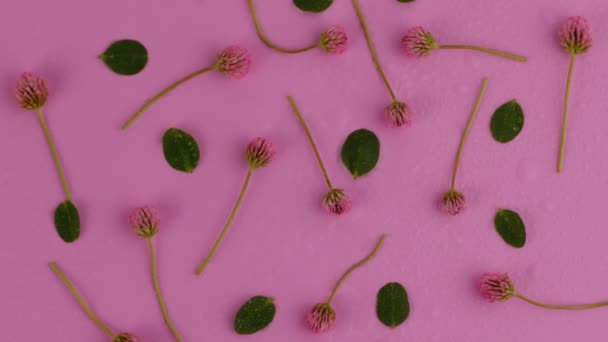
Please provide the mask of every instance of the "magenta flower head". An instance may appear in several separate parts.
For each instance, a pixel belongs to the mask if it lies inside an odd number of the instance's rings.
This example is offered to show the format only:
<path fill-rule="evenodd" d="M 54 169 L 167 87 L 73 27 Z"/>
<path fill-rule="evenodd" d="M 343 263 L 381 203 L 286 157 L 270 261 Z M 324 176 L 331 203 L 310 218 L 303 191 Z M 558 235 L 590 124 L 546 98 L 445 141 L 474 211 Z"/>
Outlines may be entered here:
<path fill-rule="evenodd" d="M 253 141 L 249 143 L 246 149 L 246 158 L 251 169 L 254 170 L 263 167 L 267 166 L 274 157 L 275 153 L 272 143 L 268 139 L 257 137 Z"/>
<path fill-rule="evenodd" d="M 339 215 L 345 214 L 349 212 L 352 206 L 352 202 L 351 201 L 342 189 L 331 189 L 325 197 L 323 202 L 324 206 L 329 212 L 334 214 Z"/>
<path fill-rule="evenodd" d="M 248 74 L 251 64 L 251 57 L 249 53 L 246 49 L 236 46 L 229 46 L 221 51 L 217 56 L 216 67 L 220 72 L 229 76 L 235 79 L 241 79 Z"/>
<path fill-rule="evenodd" d="M 136 337 L 136 336 L 129 333 L 120 333 L 113 338 L 112 342 L 138 342 L 141 340 Z"/>
<path fill-rule="evenodd" d="M 406 35 L 402 38 L 402 42 L 403 48 L 406 54 L 412 56 L 427 56 L 434 49 L 438 48 L 439 46 L 434 38 L 431 33 L 427 31 L 421 26 L 417 26 L 412 28 L 407 31 Z"/>
<path fill-rule="evenodd" d="M 154 208 L 148 207 L 142 207 L 134 210 L 129 217 L 129 224 L 132 230 L 140 236 L 147 238 L 151 238 L 157 233 L 160 222 L 160 215 L 158 210 Z"/>
<path fill-rule="evenodd" d="M 575 55 L 587 52 L 587 51 L 592 45 L 591 26 L 586 18 L 578 16 L 569 17 L 563 25 L 559 33 L 559 37 L 562 48 L 563 48 L 572 55 Z"/>
<path fill-rule="evenodd" d="M 384 109 L 384 117 L 386 124 L 390 127 L 399 127 L 403 126 L 408 127 L 412 125 L 413 119 L 413 114 L 411 110 L 405 102 L 396 101 Z"/>
<path fill-rule="evenodd" d="M 15 96 L 22 108 L 32 110 L 36 110 L 43 107 L 48 97 L 48 91 L 46 81 L 34 74 L 25 71 L 20 77 L 17 82 L 15 90 Z"/>
<path fill-rule="evenodd" d="M 308 313 L 306 317 L 306 321 L 311 329 L 316 333 L 323 333 L 328 331 L 334 328 L 336 323 L 336 315 L 335 311 L 330 304 L 326 303 L 322 303 L 315 305 L 313 309 Z"/>
<path fill-rule="evenodd" d="M 465 198 L 463 194 L 453 189 L 444 194 L 441 201 L 441 208 L 448 213 L 454 216 L 460 213 L 466 206 Z"/>
<path fill-rule="evenodd" d="M 321 34 L 320 45 L 322 49 L 328 53 L 336 54 L 340 54 L 346 51 L 347 47 L 348 40 L 345 32 L 343 28 L 339 26 L 332 26 Z"/>
<path fill-rule="evenodd" d="M 482 275 L 479 281 L 479 288 L 481 296 L 490 302 L 503 301 L 510 299 L 515 295 L 515 291 L 514 286 L 507 274 L 493 273 L 487 273 Z"/>

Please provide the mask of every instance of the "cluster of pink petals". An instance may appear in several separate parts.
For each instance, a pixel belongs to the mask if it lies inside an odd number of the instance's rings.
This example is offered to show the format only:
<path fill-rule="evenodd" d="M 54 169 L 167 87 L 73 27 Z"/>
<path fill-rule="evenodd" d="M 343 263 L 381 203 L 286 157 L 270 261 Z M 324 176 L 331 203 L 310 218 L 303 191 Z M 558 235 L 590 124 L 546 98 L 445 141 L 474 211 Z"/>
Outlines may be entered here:
<path fill-rule="evenodd" d="M 36 110 L 44 106 L 48 96 L 48 89 L 45 80 L 29 72 L 26 72 L 21 75 L 16 84 L 15 93 L 16 99 L 23 108 L 31 110 Z"/>
<path fill-rule="evenodd" d="M 260 137 L 256 137 L 253 141 L 249 143 L 246 149 L 246 158 L 251 169 L 256 169 L 267 166 L 271 162 L 275 155 L 275 151 L 272 144 L 270 140 Z"/>
<path fill-rule="evenodd" d="M 112 342 L 140 342 L 140 339 L 135 336 L 135 335 L 128 333 L 120 333 L 113 338 Z"/>
<path fill-rule="evenodd" d="M 221 51 L 217 56 L 216 66 L 219 71 L 235 79 L 240 79 L 246 76 L 250 69 L 251 63 L 251 56 L 247 50 L 238 46 L 229 46 Z"/>
<path fill-rule="evenodd" d="M 440 206 L 444 211 L 454 216 L 459 214 L 466 206 L 465 198 L 463 194 L 455 190 L 450 190 L 444 194 L 441 201 Z"/>
<path fill-rule="evenodd" d="M 336 314 L 333 308 L 327 303 L 321 303 L 316 305 L 315 305 L 313 309 L 308 313 L 306 317 L 306 321 L 311 329 L 316 333 L 323 333 L 328 331 L 334 328 L 336 323 Z"/>
<path fill-rule="evenodd" d="M 431 33 L 420 26 L 411 28 L 407 31 L 405 36 L 402 39 L 402 45 L 404 50 L 407 55 L 414 56 L 426 56 L 434 49 L 439 47 Z"/>
<path fill-rule="evenodd" d="M 385 108 L 384 113 L 384 117 L 386 124 L 390 127 L 399 127 L 403 126 L 408 127 L 412 125 L 413 119 L 413 114 L 411 110 L 405 102 L 395 101 L 390 105 Z"/>
<path fill-rule="evenodd" d="M 482 275 L 479 281 L 479 288 L 481 296 L 490 302 L 504 301 L 509 299 L 515 295 L 515 291 L 514 286 L 507 274 L 493 273 L 487 273 Z"/>
<path fill-rule="evenodd" d="M 586 18 L 578 16 L 569 17 L 563 25 L 559 33 L 560 44 L 565 50 L 574 55 L 575 54 L 585 53 L 592 45 L 591 26 Z"/>
<path fill-rule="evenodd" d="M 331 189 L 325 197 L 323 201 L 324 206 L 328 212 L 338 215 L 342 215 L 348 213 L 352 207 L 352 203 L 346 194 L 343 189 Z"/>
<path fill-rule="evenodd" d="M 332 26 L 324 32 L 321 35 L 320 45 L 323 50 L 329 53 L 336 54 L 340 54 L 346 51 L 347 47 L 348 40 L 345 31 L 342 27 L 338 26 Z"/>
<path fill-rule="evenodd" d="M 142 207 L 140 208 L 136 208 L 131 214 L 128 219 L 131 229 L 140 236 L 147 238 L 151 238 L 153 236 L 157 233 L 160 222 L 160 215 L 158 210 L 154 208 L 150 207 Z"/>

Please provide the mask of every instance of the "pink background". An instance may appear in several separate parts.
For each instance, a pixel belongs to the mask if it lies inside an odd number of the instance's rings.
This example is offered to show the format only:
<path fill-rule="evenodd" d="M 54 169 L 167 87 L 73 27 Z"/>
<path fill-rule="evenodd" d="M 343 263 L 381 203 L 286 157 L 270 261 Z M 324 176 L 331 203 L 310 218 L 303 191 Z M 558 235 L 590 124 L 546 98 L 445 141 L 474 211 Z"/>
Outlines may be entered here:
<path fill-rule="evenodd" d="M 116 331 L 132 331 L 148 342 L 171 341 L 153 293 L 146 243 L 127 228 L 126 217 L 132 207 L 148 204 L 160 207 L 163 223 L 156 238 L 161 284 L 173 318 L 185 341 L 499 341 L 605 341 L 607 308 L 574 313 L 542 310 L 515 300 L 497 305 L 480 300 L 474 284 L 483 271 L 508 271 L 521 292 L 539 300 L 558 303 L 588 302 L 608 299 L 608 233 L 605 222 L 608 167 L 603 139 L 607 130 L 606 3 L 598 0 L 438 0 L 401 4 L 393 0 L 361 0 L 386 73 L 397 92 L 417 113 L 415 125 L 407 129 L 386 129 L 378 112 L 391 101 L 375 70 L 350 1 L 339 0 L 322 15 L 303 14 L 288 0 L 256 0 L 263 26 L 273 41 L 292 47 L 307 45 L 327 26 L 341 23 L 349 33 L 350 50 L 342 56 L 328 56 L 319 51 L 290 56 L 269 51 L 257 38 L 245 1 L 204 0 L 164 1 L 4 0 L 0 22 L 1 64 L 0 184 L 3 234 L 0 243 L 2 341 L 107 341 L 105 334 L 92 324 L 46 264 L 56 260 L 101 318 Z M 52 225 L 52 210 L 64 197 L 36 116 L 19 108 L 11 92 L 18 73 L 29 70 L 47 77 L 51 94 L 45 111 L 83 219 L 81 240 L 68 246 L 59 239 Z M 558 27 L 568 15 L 586 15 L 594 27 L 595 46 L 576 63 L 565 169 L 562 175 L 555 173 L 563 94 L 568 58 L 556 41 Z M 216 51 L 231 43 L 250 48 L 255 60 L 249 77 L 235 82 L 215 73 L 197 78 L 157 104 L 125 133 L 118 128 L 148 97 L 183 75 L 213 62 Z M 222 228 L 247 172 L 242 150 L 250 138 L 260 135 L 270 137 L 278 148 L 277 160 L 256 174 L 232 230 L 202 278 L 192 274 Z M 439 51 L 421 60 L 403 57 L 398 42 L 408 26 L 424 24 L 442 44 L 470 43 L 525 54 L 531 59 L 524 64 L 472 52 Z M 484 75 L 491 80 L 465 151 L 457 186 L 468 196 L 469 209 L 455 219 L 438 211 L 436 203 L 448 186 L 457 144 Z M 293 94 L 313 131 L 334 183 L 345 188 L 355 201 L 350 215 L 336 219 L 321 210 L 320 201 L 326 189 L 310 147 L 285 98 Z M 342 271 L 370 251 L 382 232 L 390 237 L 376 259 L 345 282 L 336 299 L 337 330 L 315 337 L 304 324 L 304 315 L 315 303 L 325 300 Z M 381 160 L 373 173 L 354 182 L 339 161 L 339 149 L 348 132 L 363 127 L 374 130 L 382 140 Z M 191 131 L 201 145 L 203 159 L 193 175 L 180 174 L 169 167 L 162 156 L 161 136 L 169 126 Z M 114 39 L 136 38 L 147 46 L 151 58 L 144 72 L 132 78 L 113 74 L 96 58 Z M 275 297 L 278 310 L 275 320 L 264 332 L 241 338 L 231 329 L 235 312 L 246 299 L 259 293 Z M 382 326 L 375 316 L 376 291 L 388 281 L 400 281 L 409 291 L 412 311 L 409 319 L 395 331 Z M 527 113 L 523 133 L 506 146 L 493 141 L 488 126 L 493 109 L 515 97 Z M 507 246 L 494 231 L 493 216 L 500 206 L 518 211 L 526 222 L 529 242 L 521 251 Z"/>

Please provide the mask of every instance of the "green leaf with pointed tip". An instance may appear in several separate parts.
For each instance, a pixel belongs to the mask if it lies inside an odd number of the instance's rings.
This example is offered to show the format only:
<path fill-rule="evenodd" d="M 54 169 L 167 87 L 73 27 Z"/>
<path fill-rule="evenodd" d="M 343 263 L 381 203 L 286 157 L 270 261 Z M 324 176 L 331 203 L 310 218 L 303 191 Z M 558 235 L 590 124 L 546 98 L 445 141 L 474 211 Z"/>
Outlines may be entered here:
<path fill-rule="evenodd" d="M 190 173 L 192 173 L 199 163 L 200 157 L 200 150 L 197 142 L 190 134 L 182 130 L 175 128 L 170 128 L 165 133 L 162 140 L 163 144 L 163 151 L 166 160 L 171 167 L 179 171 Z"/>
<path fill-rule="evenodd" d="M 142 71 L 146 65 L 148 60 L 148 53 L 145 47 L 140 42 L 133 40 L 126 39 L 113 42 L 99 57 L 111 70 L 118 74 L 125 75 L 134 75 Z"/>
<path fill-rule="evenodd" d="M 301 10 L 308 12 L 320 13 L 324 11 L 329 8 L 332 4 L 334 0 L 293 0 L 294 4 Z"/>
<path fill-rule="evenodd" d="M 498 233 L 506 243 L 516 248 L 521 248 L 525 245 L 526 239 L 526 232 L 524 223 L 519 214 L 511 210 L 505 209 L 499 209 L 495 217 L 495 226 Z"/>
<path fill-rule="evenodd" d="M 378 319 L 385 325 L 391 328 L 394 328 L 400 325 L 408 318 L 410 311 L 409 299 L 406 291 L 402 285 L 395 282 L 387 284 L 378 291 L 377 298 L 377 302 L 376 311 Z"/>
<path fill-rule="evenodd" d="M 351 133 L 347 138 L 342 148 L 341 155 L 343 163 L 355 179 L 368 173 L 375 167 L 379 159 L 380 147 L 380 143 L 375 133 L 366 129 L 360 129 Z"/>
<path fill-rule="evenodd" d="M 255 296 L 242 305 L 236 315 L 234 323 L 234 328 L 237 333 L 243 335 L 253 334 L 265 328 L 273 321 L 276 311 L 273 299 L 265 296 Z"/>
<path fill-rule="evenodd" d="M 59 204 L 60 205 L 55 209 L 54 218 L 54 223 L 58 234 L 63 241 L 70 243 L 76 241 L 80 235 L 80 217 L 77 209 L 71 201 L 67 200 Z"/>
<path fill-rule="evenodd" d="M 506 143 L 511 141 L 517 137 L 523 129 L 524 121 L 524 114 L 521 106 L 517 102 L 516 100 L 511 100 L 498 108 L 493 115 L 491 121 L 491 131 L 495 140 L 501 143 Z"/>

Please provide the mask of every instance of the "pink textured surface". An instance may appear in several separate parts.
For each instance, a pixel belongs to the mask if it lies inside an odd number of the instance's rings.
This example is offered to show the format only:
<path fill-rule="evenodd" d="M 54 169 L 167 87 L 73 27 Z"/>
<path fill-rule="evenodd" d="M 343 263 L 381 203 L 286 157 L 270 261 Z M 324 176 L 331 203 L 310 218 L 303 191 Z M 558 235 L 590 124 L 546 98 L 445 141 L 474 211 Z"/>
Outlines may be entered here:
<path fill-rule="evenodd" d="M 402 5 L 393 0 L 361 0 L 381 59 L 399 97 L 416 110 L 416 121 L 410 129 L 386 129 L 380 113 L 391 102 L 374 68 L 350 1 L 338 1 L 323 15 L 302 14 L 287 0 L 256 0 L 261 21 L 271 39 L 286 46 L 306 46 L 331 24 L 343 25 L 350 37 L 350 51 L 336 57 L 319 50 L 291 57 L 266 49 L 256 36 L 245 1 L 10 0 L 3 2 L 0 39 L 4 51 L 0 68 L 2 123 L 0 127 L 2 234 L 0 242 L 2 341 L 108 341 L 101 331 L 90 322 L 46 264 L 55 259 L 101 317 L 115 330 L 133 331 L 149 342 L 171 341 L 153 294 L 146 243 L 129 229 L 126 219 L 132 207 L 149 204 L 160 207 L 163 221 L 156 240 L 162 286 L 174 321 L 186 341 L 483 341 L 600 341 L 605 332 L 606 309 L 577 312 L 544 311 L 515 300 L 499 304 L 485 303 L 475 291 L 477 276 L 486 271 L 509 272 L 518 289 L 539 300 L 561 303 L 597 301 L 608 298 L 605 210 L 608 167 L 605 151 L 608 76 L 604 2 L 597 0 L 425 1 Z M 52 211 L 63 195 L 36 116 L 19 108 L 11 92 L 20 71 L 35 71 L 48 79 L 51 94 L 45 110 L 84 222 L 80 241 L 67 246 L 57 236 L 52 225 Z M 563 92 L 569 58 L 559 47 L 557 31 L 568 15 L 587 15 L 594 28 L 595 45 L 575 66 L 565 173 L 555 174 Z M 215 73 L 196 79 L 158 103 L 125 133 L 119 127 L 148 97 L 178 77 L 212 62 L 217 51 L 233 43 L 250 49 L 255 60 L 250 74 L 239 82 Z M 270 166 L 255 173 L 244 204 L 227 239 L 201 279 L 192 275 L 227 218 L 247 171 L 242 151 L 250 138 L 261 135 L 273 138 L 279 154 Z M 401 35 L 412 25 L 425 25 L 441 43 L 471 43 L 529 55 L 527 65 L 473 52 L 439 51 L 424 59 L 405 58 L 399 46 Z M 314 337 L 303 320 L 311 306 L 325 298 L 343 270 L 368 252 L 383 232 L 390 236 L 377 258 L 347 281 L 334 302 L 339 321 L 335 332 Z M 484 75 L 491 80 L 465 151 L 458 185 L 468 198 L 468 209 L 456 218 L 440 213 L 436 202 L 447 189 L 456 147 Z M 339 162 L 338 151 L 347 133 L 363 126 L 377 132 L 382 142 L 382 157 L 375 172 L 354 182 Z M 314 133 L 334 183 L 346 188 L 354 203 L 351 214 L 337 218 L 322 211 L 321 202 L 326 189 L 305 136 L 286 100 L 293 94 Z M 202 162 L 192 175 L 176 173 L 164 162 L 160 142 L 165 129 L 175 126 L 191 132 L 202 144 Z M 147 46 L 151 58 L 146 70 L 134 77 L 117 77 L 96 58 L 111 41 L 135 37 Z M 255 336 L 239 337 L 232 330 L 233 315 L 241 303 L 256 293 L 274 296 L 279 310 L 272 326 Z M 375 318 L 375 294 L 389 280 L 403 283 L 411 296 L 412 314 L 403 326 L 391 331 Z M 515 97 L 526 111 L 526 125 L 520 137 L 505 146 L 494 142 L 487 127 L 494 108 Z M 507 246 L 493 230 L 493 216 L 499 206 L 519 211 L 528 226 L 528 244 L 520 251 Z"/>

